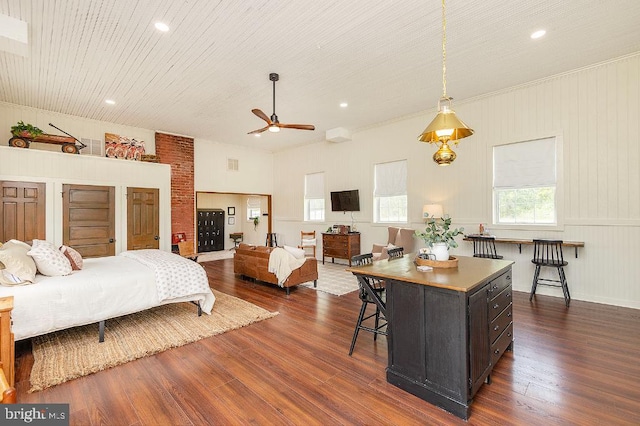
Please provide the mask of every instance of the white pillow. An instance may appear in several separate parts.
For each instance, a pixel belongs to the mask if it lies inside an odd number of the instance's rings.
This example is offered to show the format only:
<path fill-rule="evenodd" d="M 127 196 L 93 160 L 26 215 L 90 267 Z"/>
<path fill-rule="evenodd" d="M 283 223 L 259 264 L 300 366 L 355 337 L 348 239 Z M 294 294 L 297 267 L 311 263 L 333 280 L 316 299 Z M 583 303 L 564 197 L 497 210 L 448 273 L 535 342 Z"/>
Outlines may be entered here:
<path fill-rule="evenodd" d="M 303 259 L 305 256 L 305 251 L 302 249 L 284 245 L 283 248 L 297 259 Z"/>
<path fill-rule="evenodd" d="M 315 246 L 316 244 L 316 239 L 302 239 L 301 244 L 303 246 Z"/>
<path fill-rule="evenodd" d="M 57 249 L 54 244 L 43 240 L 34 239 L 32 249 L 27 253 L 31 255 L 35 262 L 38 270 L 42 275 L 51 276 L 58 276 L 67 275 L 72 272 L 72 267 L 69 261 L 63 253 Z"/>
<path fill-rule="evenodd" d="M 22 282 L 33 282 L 37 271 L 35 261 L 27 254 L 31 247 L 27 244 L 21 241 L 15 240 L 10 240 L 0 247 L 0 260 L 5 268 L 3 274 L 11 274 L 12 278 L 6 275 L 7 279 L 14 280 L 14 278 Z"/>

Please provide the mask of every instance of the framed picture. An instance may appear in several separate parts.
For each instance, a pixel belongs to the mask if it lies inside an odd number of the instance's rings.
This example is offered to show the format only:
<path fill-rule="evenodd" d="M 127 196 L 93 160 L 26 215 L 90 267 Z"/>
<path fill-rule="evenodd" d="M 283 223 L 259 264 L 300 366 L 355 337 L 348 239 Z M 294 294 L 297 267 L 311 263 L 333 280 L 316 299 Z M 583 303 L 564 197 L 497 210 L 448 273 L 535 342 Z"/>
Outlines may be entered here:
<path fill-rule="evenodd" d="M 231 216 L 235 215 L 235 207 L 228 207 L 227 210 L 229 216 Z"/>
<path fill-rule="evenodd" d="M 235 217 L 228 217 L 228 224 L 231 225 L 235 225 Z"/>

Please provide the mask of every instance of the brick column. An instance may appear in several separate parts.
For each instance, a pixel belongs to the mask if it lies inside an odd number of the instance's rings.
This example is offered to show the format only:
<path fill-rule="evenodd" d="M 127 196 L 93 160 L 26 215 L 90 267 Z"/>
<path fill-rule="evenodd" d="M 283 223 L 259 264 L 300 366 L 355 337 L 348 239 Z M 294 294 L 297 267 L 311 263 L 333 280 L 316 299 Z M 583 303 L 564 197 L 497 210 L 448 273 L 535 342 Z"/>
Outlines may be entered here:
<path fill-rule="evenodd" d="M 171 225 L 172 233 L 184 232 L 188 241 L 195 243 L 195 210 L 194 171 L 194 138 L 160 133 L 155 132 L 156 153 L 160 163 L 171 165 Z"/>

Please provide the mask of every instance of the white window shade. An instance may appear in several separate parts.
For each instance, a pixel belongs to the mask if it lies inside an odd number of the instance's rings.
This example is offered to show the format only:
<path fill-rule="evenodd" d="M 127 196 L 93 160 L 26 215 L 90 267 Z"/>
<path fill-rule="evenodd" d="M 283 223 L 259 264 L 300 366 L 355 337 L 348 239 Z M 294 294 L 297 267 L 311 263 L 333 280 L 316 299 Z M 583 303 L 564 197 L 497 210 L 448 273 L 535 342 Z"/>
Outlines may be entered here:
<path fill-rule="evenodd" d="M 554 186 L 556 182 L 556 142 L 554 137 L 494 147 L 494 188 L 512 188 Z"/>
<path fill-rule="evenodd" d="M 259 197 L 249 197 L 247 200 L 247 207 L 251 209 L 260 209 L 261 207 L 261 201 Z"/>
<path fill-rule="evenodd" d="M 406 195 L 407 191 L 407 161 L 405 160 L 378 164 L 375 165 L 375 180 L 374 197 L 389 197 L 402 195 Z"/>
<path fill-rule="evenodd" d="M 304 197 L 307 199 L 324 199 L 324 173 L 316 173 L 312 174 L 307 174 L 305 177 L 305 193 Z"/>

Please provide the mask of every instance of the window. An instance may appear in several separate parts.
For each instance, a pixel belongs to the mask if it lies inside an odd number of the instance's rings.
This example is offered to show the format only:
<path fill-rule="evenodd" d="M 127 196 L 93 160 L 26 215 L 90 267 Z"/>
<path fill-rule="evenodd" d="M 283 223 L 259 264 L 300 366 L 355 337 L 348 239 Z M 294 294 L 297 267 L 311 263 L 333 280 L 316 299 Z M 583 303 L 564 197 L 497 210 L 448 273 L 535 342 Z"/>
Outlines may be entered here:
<path fill-rule="evenodd" d="M 494 170 L 493 183 L 494 224 L 535 225 L 557 225 L 558 219 L 556 200 L 557 175 L 557 148 L 556 137 L 552 137 L 493 147 Z"/>
<path fill-rule="evenodd" d="M 259 197 L 249 197 L 247 200 L 247 220 L 252 221 L 255 217 L 259 217 L 261 214 L 261 203 Z"/>
<path fill-rule="evenodd" d="M 304 221 L 324 221 L 325 217 L 324 178 L 324 172 L 305 175 L 304 209 Z"/>
<path fill-rule="evenodd" d="M 407 223 L 407 160 L 402 160 L 386 163 L 376 164 L 374 168 L 374 223 Z"/>

